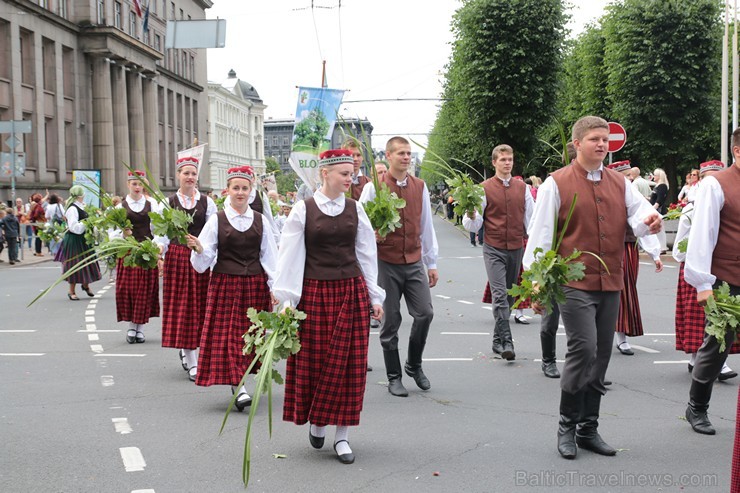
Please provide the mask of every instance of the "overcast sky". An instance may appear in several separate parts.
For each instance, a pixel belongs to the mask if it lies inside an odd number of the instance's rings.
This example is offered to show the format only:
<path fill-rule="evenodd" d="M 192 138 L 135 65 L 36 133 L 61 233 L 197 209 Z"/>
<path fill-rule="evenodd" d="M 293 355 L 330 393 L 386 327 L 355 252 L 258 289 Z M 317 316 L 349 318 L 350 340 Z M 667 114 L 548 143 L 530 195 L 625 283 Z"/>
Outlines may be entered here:
<path fill-rule="evenodd" d="M 232 67 L 239 78 L 253 85 L 266 105 L 265 118 L 293 118 L 296 106 L 297 86 L 320 86 L 322 59 L 327 61 L 328 87 L 347 90 L 340 113 L 345 117 L 368 118 L 373 125 L 373 147 L 381 149 L 392 135 L 405 135 L 425 145 L 427 140 L 424 134 L 432 129 L 439 106 L 439 101 L 351 102 L 366 99 L 440 98 L 443 68 L 449 59 L 452 36 L 450 30 L 451 17 L 460 4 L 459 0 L 316 0 L 311 10 L 312 0 L 214 0 L 214 7 L 206 11 L 208 18 L 227 18 L 226 48 L 208 50 L 208 78 L 212 81 L 223 81 Z M 610 0 L 571 0 L 573 19 L 569 27 L 574 34 L 580 32 L 580 26 L 599 17 Z"/>

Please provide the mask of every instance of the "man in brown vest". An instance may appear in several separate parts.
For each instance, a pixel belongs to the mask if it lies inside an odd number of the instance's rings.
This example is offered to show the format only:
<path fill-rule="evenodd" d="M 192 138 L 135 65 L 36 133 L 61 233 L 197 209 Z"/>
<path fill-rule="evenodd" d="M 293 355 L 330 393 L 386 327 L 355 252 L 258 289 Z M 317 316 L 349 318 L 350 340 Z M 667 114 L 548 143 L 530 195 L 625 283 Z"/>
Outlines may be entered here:
<path fill-rule="evenodd" d="M 350 150 L 352 153 L 354 169 L 352 179 L 352 183 L 350 187 L 350 197 L 355 200 L 359 200 L 363 189 L 366 184 L 372 180 L 369 177 L 364 175 L 360 175 L 360 171 L 364 158 L 360 142 L 354 138 L 350 138 L 342 144 L 342 149 Z"/>
<path fill-rule="evenodd" d="M 521 267 L 523 248 L 523 242 L 527 224 L 532 214 L 534 203 L 531 193 L 523 181 L 511 179 L 514 160 L 513 150 L 509 145 L 503 144 L 495 147 L 492 152 L 492 164 L 496 174 L 482 183 L 485 193 L 482 204 L 483 215 L 476 211 L 463 218 L 463 225 L 467 231 L 477 232 L 483 225 L 484 231 L 483 259 L 492 295 L 493 316 L 495 321 L 492 351 L 509 361 L 515 360 L 515 355 L 509 320 L 514 299 L 506 294 L 516 281 Z M 522 322 L 514 317 L 517 323 L 529 323 L 524 318 Z"/>
<path fill-rule="evenodd" d="M 697 289 L 697 301 L 703 306 L 713 294 L 712 289 L 720 286 L 723 281 L 729 283 L 731 296 L 740 295 L 740 255 L 737 248 L 740 243 L 740 159 L 740 127 L 733 132 L 732 143 L 733 165 L 701 180 L 694 202 L 694 209 L 686 256 L 684 276 L 686 281 Z M 696 354 L 686 418 L 696 433 L 712 435 L 716 433 L 707 415 L 707 411 L 714 381 L 719 375 L 735 338 L 734 330 L 727 330 L 725 339 L 726 347 L 723 352 L 719 352 L 719 344 L 714 336 L 705 335 L 703 342 Z"/>
<path fill-rule="evenodd" d="M 534 250 L 539 247 L 546 251 L 553 248 L 553 232 L 559 236 L 575 195 L 577 199 L 573 214 L 558 251 L 563 256 L 570 255 L 574 249 L 591 252 L 600 256 L 606 268 L 592 255 L 584 255 L 578 260 L 585 264 L 585 277 L 563 287 L 567 302 L 559 305 L 567 340 L 567 352 L 562 374 L 558 444 L 558 451 L 565 459 L 575 459 L 577 446 L 604 455 L 615 455 L 617 451 L 603 441 L 597 431 L 601 397 L 606 391 L 604 380 L 611 354 L 623 280 L 622 264 L 626 227 L 631 226 L 636 237 L 656 233 L 661 227 L 661 219 L 645 198 L 635 191 L 621 174 L 605 168 L 602 164 L 607 152 L 609 132 L 607 122 L 599 117 L 588 116 L 577 120 L 571 132 L 576 149 L 576 159 L 572 164 L 553 173 L 540 187 L 530 227 L 530 235 L 523 261 L 526 270 L 535 261 Z M 536 312 L 543 308 L 535 304 Z"/>
<path fill-rule="evenodd" d="M 402 225 L 383 239 L 378 238 L 378 284 L 387 292 L 383 308 L 385 313 L 380 332 L 380 341 L 383 349 L 388 381 L 388 391 L 395 396 L 405 397 L 409 394 L 403 385 L 398 347 L 398 332 L 402 319 L 400 309 L 401 295 L 406 299 L 407 309 L 413 320 L 409 340 L 408 354 L 404 371 L 414 379 L 419 389 L 428 390 L 431 386 L 422 369 L 422 356 L 433 315 L 430 288 L 435 286 L 438 280 L 438 274 L 436 266 L 438 247 L 433 225 L 429 192 L 424 182 L 408 173 L 411 157 L 410 143 L 405 138 L 396 136 L 390 139 L 386 145 L 386 156 L 389 168 L 382 181 L 399 197 L 405 199 L 407 205 L 399 210 Z M 363 204 L 376 198 L 374 185 L 371 181 L 365 186 L 360 200 Z"/>

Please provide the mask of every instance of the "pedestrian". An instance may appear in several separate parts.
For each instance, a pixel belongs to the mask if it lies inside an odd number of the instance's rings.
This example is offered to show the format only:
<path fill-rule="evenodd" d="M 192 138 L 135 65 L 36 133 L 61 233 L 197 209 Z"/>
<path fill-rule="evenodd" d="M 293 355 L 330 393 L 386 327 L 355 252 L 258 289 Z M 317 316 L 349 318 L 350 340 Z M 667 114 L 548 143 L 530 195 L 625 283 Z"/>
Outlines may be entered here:
<path fill-rule="evenodd" d="M 45 211 L 45 216 L 47 224 L 56 225 L 64 224 L 65 221 L 64 216 L 65 211 L 61 203 L 62 201 L 60 197 L 57 194 L 53 193 L 49 195 L 48 206 Z M 59 249 L 61 241 L 51 240 L 49 244 L 50 253 L 55 256 Z"/>
<path fill-rule="evenodd" d="M 535 260 L 534 251 L 540 247 L 545 253 L 554 247 L 553 237 L 561 238 L 558 253 L 567 257 L 574 249 L 597 253 L 605 265 L 591 255 L 584 255 L 578 260 L 585 265 L 585 277 L 562 287 L 567 302 L 558 305 L 566 334 L 567 352 L 562 374 L 558 437 L 558 451 L 565 459 L 575 459 L 578 446 L 605 456 L 615 455 L 617 451 L 604 442 L 597 430 L 602 395 L 606 392 L 605 381 L 619 308 L 619 295 L 624 283 L 622 267 L 626 229 L 629 224 L 637 237 L 655 233 L 661 226 L 660 216 L 622 175 L 604 167 L 602 163 L 608 150 L 609 130 L 607 122 L 600 117 L 586 116 L 575 122 L 572 131 L 572 139 L 576 149 L 576 162 L 551 174 L 540 188 L 529 230 L 530 235 L 523 262 L 527 270 Z M 577 198 L 568 229 L 562 229 L 576 194 Z M 541 313 L 542 307 L 535 303 L 534 309 Z"/>
<path fill-rule="evenodd" d="M 34 193 L 31 197 L 31 206 L 28 218 L 32 227 L 32 232 L 35 239 L 34 244 L 35 249 L 34 256 L 43 257 L 42 249 L 43 243 L 41 239 L 37 234 L 39 230 L 39 224 L 43 224 L 45 221 L 45 212 L 42 203 L 43 197 L 38 193 Z M 30 241 L 29 243 L 29 249 L 30 247 Z"/>
<path fill-rule="evenodd" d="M 694 213 L 694 204 L 692 200 L 682 209 L 672 253 L 675 260 L 680 264 L 678 279 L 675 312 L 676 349 L 684 352 L 689 356 L 688 371 L 692 373 L 695 363 L 696 353 L 703 341 L 705 334 L 705 316 L 703 308 L 698 304 L 696 289 L 685 281 L 685 266 L 686 250 L 681 251 L 680 245 L 682 241 L 688 242 L 688 238 Z M 726 168 L 721 161 L 714 160 L 700 164 L 700 180 Z M 725 361 L 717 380 L 724 381 L 739 375 L 728 366 Z M 735 341 L 730 349 L 729 354 L 740 354 L 740 341 Z"/>
<path fill-rule="evenodd" d="M 116 301 L 117 321 L 129 321 L 129 328 L 126 335 L 126 341 L 131 344 L 145 342 L 144 327 L 152 317 L 158 317 L 160 313 L 159 296 L 159 274 L 158 269 L 145 269 L 141 267 L 127 267 L 123 265 L 123 259 L 119 258 L 117 263 L 116 286 Z M 139 242 L 153 238 L 149 212 L 159 212 L 160 207 L 154 200 L 144 195 L 144 186 L 145 172 L 138 170 L 128 172 L 127 181 L 128 193 L 119 206 L 125 209 L 128 217 L 132 224 L 132 229 L 109 231 L 109 237 L 116 238 L 132 236 Z"/>
<path fill-rule="evenodd" d="M 740 188 L 740 127 L 732 134 L 732 153 L 735 163 L 725 169 L 703 179 L 696 193 L 693 216 L 689 235 L 684 273 L 686 281 L 697 290 L 697 301 L 702 307 L 713 294 L 712 290 L 725 282 L 729 285 L 731 296 L 740 295 L 740 263 L 737 256 L 737 246 L 740 241 L 740 204 L 738 192 Z M 712 435 L 716 433 L 707 415 L 714 380 L 718 378 L 735 339 L 735 330 L 727 330 L 725 340 L 726 346 L 723 352 L 719 351 L 720 344 L 713 335 L 705 334 L 703 342 L 696 353 L 686 417 L 695 432 Z"/>
<path fill-rule="evenodd" d="M 8 247 L 9 264 L 13 265 L 21 260 L 18 259 L 18 253 L 20 234 L 20 224 L 18 220 L 15 216 L 15 211 L 12 207 L 5 210 L 7 214 L 0 222 Z"/>
<path fill-rule="evenodd" d="M 6 216 L 7 214 L 5 209 L 4 208 L 0 208 L 0 256 L 5 248 L 5 243 L 6 241 L 4 231 L 2 227 L 2 221 Z M 5 262 L 1 257 L 0 259 L 0 263 L 4 263 Z"/>
<path fill-rule="evenodd" d="M 366 184 L 372 180 L 367 176 L 361 174 L 361 168 L 364 160 L 361 143 L 356 138 L 348 138 L 343 144 L 342 149 L 351 150 L 353 161 L 353 167 L 352 184 L 350 188 L 350 197 L 355 201 L 359 200 L 363 189 Z"/>
<path fill-rule="evenodd" d="M 386 156 L 389 168 L 383 179 L 390 191 L 406 201 L 406 206 L 400 210 L 401 226 L 388 234 L 385 238 L 377 237 L 378 265 L 378 283 L 386 292 L 385 303 L 383 307 L 385 314 L 380 331 L 380 341 L 383 351 L 388 381 L 388 390 L 393 396 L 407 397 L 408 393 L 403 385 L 398 345 L 398 333 L 402 319 L 400 308 L 401 295 L 405 298 L 408 311 L 413 319 L 409 339 L 408 354 L 404 369 L 420 389 L 428 390 L 432 387 L 422 368 L 422 357 L 433 315 L 430 289 L 437 284 L 439 277 L 437 267 L 438 245 L 433 225 L 429 193 L 425 182 L 409 174 L 408 170 L 411 160 L 411 147 L 407 139 L 396 135 L 386 143 Z M 374 183 L 367 183 L 360 201 L 365 203 L 375 198 Z"/>
<path fill-rule="evenodd" d="M 653 173 L 653 180 L 656 184 L 651 193 L 650 198 L 650 203 L 660 215 L 665 215 L 667 212 L 667 197 L 669 188 L 668 181 L 666 174 L 661 168 L 656 168 Z M 661 229 L 657 236 L 661 247 L 661 253 L 667 253 L 667 248 L 665 231 Z"/>
<path fill-rule="evenodd" d="M 196 386 L 230 385 L 232 393 L 237 392 L 235 406 L 240 412 L 251 403 L 251 397 L 244 386 L 237 388 L 254 358 L 253 354 L 243 355 L 244 342 L 243 336 L 251 324 L 247 316 L 247 310 L 252 307 L 258 311 L 271 311 L 275 300 L 270 291 L 276 274 L 277 246 L 264 214 L 252 210 L 248 202 L 255 180 L 254 172 L 251 166 L 231 167 L 227 172 L 227 192 L 231 200 L 224 210 L 210 216 L 198 237 L 188 234 L 188 247 L 194 248 L 190 258 L 193 268 L 200 273 L 204 273 L 213 266 L 208 291 L 197 366 Z"/>
<path fill-rule="evenodd" d="M 89 285 L 101 279 L 101 272 L 97 262 L 89 263 L 90 257 L 95 255 L 90 244 L 85 239 L 84 234 L 87 228 L 83 221 L 88 217 L 84 202 L 84 190 L 82 186 L 76 185 L 70 188 L 66 211 L 64 217 L 67 223 L 67 231 L 62 240 L 61 245 L 55 256 L 56 261 L 61 262 L 62 272 L 64 274 L 73 269 L 77 271 L 65 278 L 69 285 L 68 298 L 71 302 L 79 300 L 76 294 L 76 284 L 81 284 L 82 290 L 90 297 L 95 296 Z M 88 264 L 78 271 L 75 267 L 83 261 Z"/>
<path fill-rule="evenodd" d="M 515 300 L 507 292 L 516 281 L 520 271 L 527 225 L 531 217 L 534 205 L 534 201 L 526 184 L 521 180 L 512 178 L 512 171 L 514 164 L 514 152 L 511 146 L 504 144 L 495 146 L 492 152 L 492 165 L 495 172 L 494 176 L 481 183 L 485 193 L 482 202 L 482 215 L 475 211 L 466 215 L 462 222 L 466 230 L 474 232 L 484 227 L 483 259 L 489 285 L 492 293 L 494 326 L 492 348 L 493 352 L 510 362 L 516 359 L 510 325 L 511 307 Z M 516 317 L 516 323 L 528 323 L 527 319 Z"/>
<path fill-rule="evenodd" d="M 349 427 L 359 425 L 365 390 L 370 317 L 381 319 L 384 292 L 377 284 L 376 244 L 372 227 L 362 205 L 345 195 L 352 185 L 353 163 L 351 150 L 327 150 L 320 155 L 319 166 L 323 186 L 312 197 L 296 204 L 285 224 L 278 261 L 278 275 L 274 289 L 276 298 L 286 307 L 296 307 L 307 314 L 299 332 L 301 351 L 289 357 L 287 364 L 283 420 L 300 425 L 310 423 L 309 442 L 315 448 L 323 448 L 327 425 L 336 425 L 334 449 L 340 462 L 347 464 L 353 463 L 355 458 L 348 441 Z"/>
<path fill-rule="evenodd" d="M 376 171 L 378 180 L 379 182 L 383 180 L 383 177 L 387 172 L 388 171 L 386 163 L 382 162 L 376 162 L 374 166 Z"/>
<path fill-rule="evenodd" d="M 28 248 L 31 249 L 32 247 L 33 230 L 30 221 L 29 216 L 31 208 L 30 203 L 24 205 L 23 199 L 19 198 L 16 198 L 14 212 L 17 219 L 25 230 L 25 234 L 28 242 Z M 19 239 L 19 248 L 23 248 L 23 238 L 22 235 Z"/>
<path fill-rule="evenodd" d="M 162 313 L 162 347 L 177 348 L 182 367 L 188 372 L 190 380 L 194 382 L 196 378 L 198 359 L 198 350 L 205 313 L 210 271 L 197 272 L 190 263 L 191 249 L 177 240 L 158 236 L 161 254 L 164 255 Z M 170 208 L 183 211 L 194 219 L 188 227 L 188 234 L 197 237 L 210 217 L 217 213 L 217 209 L 213 200 L 198 191 L 199 161 L 193 157 L 182 157 L 176 163 L 176 175 L 180 186 L 176 193 L 167 198 Z"/>
<path fill-rule="evenodd" d="M 632 167 L 630 172 L 631 176 L 631 186 L 643 196 L 647 199 L 651 197 L 652 190 L 650 182 L 641 176 L 641 172 L 639 167 Z"/>

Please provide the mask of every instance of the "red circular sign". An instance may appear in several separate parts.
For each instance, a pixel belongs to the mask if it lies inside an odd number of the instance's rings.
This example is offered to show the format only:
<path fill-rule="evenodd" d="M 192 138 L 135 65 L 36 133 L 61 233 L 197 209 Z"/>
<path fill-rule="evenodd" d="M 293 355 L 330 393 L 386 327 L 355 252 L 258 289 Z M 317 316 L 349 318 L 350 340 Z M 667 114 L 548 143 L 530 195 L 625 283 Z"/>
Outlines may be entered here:
<path fill-rule="evenodd" d="M 617 152 L 623 148 L 626 142 L 626 132 L 623 126 L 618 123 L 614 122 L 608 122 L 609 131 L 609 135 L 608 152 Z"/>

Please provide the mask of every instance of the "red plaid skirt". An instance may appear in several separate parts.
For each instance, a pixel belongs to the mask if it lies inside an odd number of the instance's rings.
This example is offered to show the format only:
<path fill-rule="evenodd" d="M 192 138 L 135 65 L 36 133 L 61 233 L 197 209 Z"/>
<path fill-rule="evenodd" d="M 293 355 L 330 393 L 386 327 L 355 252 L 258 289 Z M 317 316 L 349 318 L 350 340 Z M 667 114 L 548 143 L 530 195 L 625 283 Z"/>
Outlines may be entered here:
<path fill-rule="evenodd" d="M 695 288 L 687 283 L 684 278 L 684 263 L 681 263 L 679 271 L 676 302 L 675 317 L 676 347 L 677 350 L 683 351 L 687 354 L 696 353 L 703 342 L 705 335 L 705 321 L 704 310 L 697 302 L 697 293 Z M 740 340 L 736 340 L 730 349 L 730 354 L 740 354 Z"/>
<path fill-rule="evenodd" d="M 625 243 L 624 260 L 623 259 L 624 266 L 623 270 L 624 274 L 624 287 L 620 294 L 620 304 L 616 328 L 616 332 L 623 333 L 630 337 L 642 336 L 644 334 L 637 288 L 637 280 L 639 269 L 639 252 L 636 243 L 632 242 Z"/>
<path fill-rule="evenodd" d="M 733 451 L 731 475 L 731 493 L 740 493 L 740 433 L 737 427 L 737 424 L 740 423 L 740 392 L 738 398 L 736 417 L 736 426 Z"/>
<path fill-rule="evenodd" d="M 125 267 L 122 259 L 118 259 L 116 279 L 116 308 L 118 322 L 127 321 L 138 324 L 147 324 L 150 318 L 159 316 L 159 276 L 158 269 L 144 269 L 140 267 Z"/>
<path fill-rule="evenodd" d="M 300 351 L 288 359 L 287 366 L 283 420 L 302 425 L 309 421 L 318 426 L 332 425 L 343 426 L 355 426 L 359 424 L 365 391 L 369 332 L 370 304 L 367 288 L 363 277 L 359 276 L 351 279 L 333 280 L 304 280 L 301 301 L 297 308 L 307 314 L 307 319 L 303 321 L 299 334 L 302 347 Z"/>
<path fill-rule="evenodd" d="M 243 336 L 251 325 L 247 316 L 247 309 L 252 307 L 259 311 L 271 309 L 270 292 L 267 283 L 267 277 L 264 273 L 252 276 L 237 276 L 213 272 L 208 289 L 205 316 L 200 343 L 196 384 L 200 386 L 223 385 L 238 385 L 253 360 L 253 356 L 243 354 L 244 343 Z"/>
<path fill-rule="evenodd" d="M 162 323 L 162 346 L 181 349 L 194 349 L 198 348 L 205 314 L 210 270 L 200 274 L 192 266 L 190 262 L 190 249 L 186 246 L 171 244 L 166 254 L 164 266 Z"/>

